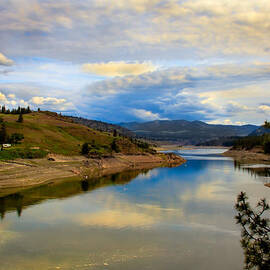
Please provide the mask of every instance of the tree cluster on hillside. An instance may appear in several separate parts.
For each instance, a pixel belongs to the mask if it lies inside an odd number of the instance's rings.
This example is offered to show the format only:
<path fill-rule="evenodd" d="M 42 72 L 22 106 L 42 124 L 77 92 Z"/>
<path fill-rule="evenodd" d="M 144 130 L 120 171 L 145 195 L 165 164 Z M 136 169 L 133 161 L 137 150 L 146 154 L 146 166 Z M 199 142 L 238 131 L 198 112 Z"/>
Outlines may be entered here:
<path fill-rule="evenodd" d="M 27 114 L 32 112 L 29 106 L 27 108 L 21 107 L 19 106 L 16 110 L 15 108 L 11 109 L 6 109 L 5 105 L 1 106 L 0 107 L 0 112 L 4 114 Z"/>
<path fill-rule="evenodd" d="M 135 149 L 136 149 L 142 152 L 154 153 L 156 151 L 155 150 L 151 148 L 151 145 L 144 141 L 143 141 L 129 137 L 122 136 L 116 132 L 114 132 L 113 135 L 113 139 L 110 145 L 101 145 L 97 144 L 93 139 L 93 141 L 88 143 L 86 142 L 82 145 L 81 152 L 82 155 L 88 155 L 90 154 L 102 156 L 114 153 L 117 153 L 125 151 L 131 151 L 131 152 Z"/>
<path fill-rule="evenodd" d="M 238 150 L 250 150 L 256 147 L 259 147 L 263 149 L 265 154 L 270 154 L 270 134 L 268 133 L 263 134 L 258 136 L 247 136 L 236 140 L 233 145 L 233 149 Z M 263 127 L 267 129 L 270 129 L 270 123 L 266 121 L 265 122 L 263 126 Z"/>
<path fill-rule="evenodd" d="M 221 137 L 216 139 L 210 140 L 204 141 L 206 142 L 197 143 L 196 146 L 220 146 L 229 147 L 233 146 L 236 140 L 242 138 L 238 136 L 231 136 L 229 137 Z"/>
<path fill-rule="evenodd" d="M 23 134 L 19 133 L 12 133 L 10 136 L 7 132 L 6 128 L 6 124 L 1 117 L 0 119 L 1 126 L 0 131 L 0 144 L 10 143 L 11 144 L 17 144 L 23 140 L 24 138 Z"/>
<path fill-rule="evenodd" d="M 245 269 L 252 269 L 256 268 L 260 270 L 266 270 L 270 269 L 270 233 L 269 206 L 264 198 L 260 200 L 257 205 L 257 211 L 251 208 L 248 202 L 248 198 L 246 193 L 242 192 L 238 195 L 237 202 L 235 205 L 235 207 L 238 213 L 235 217 L 236 223 L 241 225 L 242 231 L 242 235 L 241 244 L 244 251 L 245 259 Z"/>
<path fill-rule="evenodd" d="M 233 149 L 237 149 L 250 150 L 256 147 L 263 147 L 265 151 L 265 153 L 269 153 L 268 144 L 270 141 L 270 135 L 268 134 L 264 134 L 260 136 L 249 136 L 241 138 L 236 140 L 233 146 Z"/>

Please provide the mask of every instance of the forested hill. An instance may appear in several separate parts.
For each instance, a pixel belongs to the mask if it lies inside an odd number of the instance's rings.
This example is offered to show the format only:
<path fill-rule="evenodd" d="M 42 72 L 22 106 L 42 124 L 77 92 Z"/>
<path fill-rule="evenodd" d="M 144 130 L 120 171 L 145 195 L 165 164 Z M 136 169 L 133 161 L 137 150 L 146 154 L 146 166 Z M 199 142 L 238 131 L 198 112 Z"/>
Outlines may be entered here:
<path fill-rule="evenodd" d="M 208 124 L 201 121 L 172 120 L 171 120 L 158 120 L 154 121 L 140 123 L 136 122 L 124 123 L 120 123 L 121 126 L 126 128 L 134 132 L 138 136 L 139 136 L 154 140 L 167 141 L 172 141 L 184 144 L 196 144 L 220 138 L 236 136 L 246 136 L 258 128 L 258 126 L 252 125 L 245 125 L 241 126 L 231 125 L 220 125 Z"/>
<path fill-rule="evenodd" d="M 96 130 L 104 132 L 112 132 L 116 131 L 119 134 L 130 137 L 135 137 L 135 133 L 134 133 L 126 128 L 119 125 L 117 125 L 100 121 L 87 119 L 80 117 L 68 116 L 64 116 L 67 118 L 71 119 L 73 122 L 84 125 Z"/>

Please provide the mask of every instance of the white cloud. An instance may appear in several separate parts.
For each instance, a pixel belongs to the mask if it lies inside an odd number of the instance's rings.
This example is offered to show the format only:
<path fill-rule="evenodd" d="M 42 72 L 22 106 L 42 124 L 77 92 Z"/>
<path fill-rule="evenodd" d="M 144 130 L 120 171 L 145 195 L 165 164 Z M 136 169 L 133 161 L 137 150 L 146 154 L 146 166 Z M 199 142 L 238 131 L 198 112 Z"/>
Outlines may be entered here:
<path fill-rule="evenodd" d="M 68 101 L 65 99 L 52 97 L 48 97 L 34 96 L 28 102 L 31 106 L 38 107 L 49 110 L 56 111 L 73 111 L 75 107 L 74 107 L 73 103 Z"/>
<path fill-rule="evenodd" d="M 120 0 L 113 2 L 104 0 L 66 1 L 19 0 L 19 1 L 5 0 L 1 2 L 0 7 L 0 34 L 4 41 L 5 52 L 15 55 L 23 53 L 32 56 L 38 53 L 44 57 L 54 57 L 81 63 L 87 59 L 97 62 L 127 60 L 145 60 L 145 56 L 149 59 L 172 59 L 206 59 L 210 56 L 219 57 L 224 57 L 250 55 L 269 58 L 269 28 L 270 20 L 269 16 L 270 4 L 268 0 L 250 1 L 204 0 L 188 0 L 184 1 L 170 0 Z M 22 51 L 21 47 L 28 47 Z"/>
<path fill-rule="evenodd" d="M 225 110 L 230 113 L 235 113 L 243 111 L 247 111 L 251 109 L 248 106 L 244 105 L 241 104 L 235 101 L 229 101 L 225 106 Z"/>
<path fill-rule="evenodd" d="M 260 105 L 259 108 L 259 110 L 266 114 L 270 114 L 270 106 L 266 105 Z"/>
<path fill-rule="evenodd" d="M 51 104 L 53 105 L 62 104 L 66 102 L 66 99 L 60 99 L 49 97 L 42 97 L 34 96 L 36 97 L 31 97 L 33 98 L 29 101 L 32 103 L 36 105 L 42 105 L 46 104 L 47 105 L 51 105 Z"/>
<path fill-rule="evenodd" d="M 0 54 L 0 65 L 9 66 L 13 65 L 14 63 L 14 61 L 10 59 L 9 59 L 4 55 L 1 53 Z"/>
<path fill-rule="evenodd" d="M 11 100 L 10 102 L 9 100 L 9 104 L 13 105 L 11 106 L 16 106 L 17 102 L 15 100 Z"/>
<path fill-rule="evenodd" d="M 7 101 L 6 96 L 2 93 L 0 91 L 0 101 L 2 102 L 6 102 Z"/>
<path fill-rule="evenodd" d="M 105 79 L 85 74 L 80 69 L 81 65 L 73 64 L 67 62 L 43 61 L 38 60 L 35 65 L 31 62 L 17 65 L 12 73 L 4 77 L 6 81 L 0 83 L 0 90 L 9 102 L 13 101 L 19 103 L 21 99 L 28 103 L 31 107 L 59 111 L 67 110 L 71 112 L 76 109 L 78 114 L 100 120 L 116 122 L 123 121 L 169 119 L 178 119 L 211 121 L 216 120 L 221 124 L 228 118 L 232 123 L 243 122 L 261 124 L 265 119 L 265 113 L 258 107 L 263 105 L 270 98 L 269 85 L 270 67 L 269 62 L 258 61 L 249 63 L 213 65 L 207 63 L 191 67 L 182 67 L 160 68 L 156 71 L 144 73 L 136 76 L 132 75 Z"/>
<path fill-rule="evenodd" d="M 158 113 L 154 113 L 150 111 L 148 111 L 144 109 L 133 109 L 131 110 L 132 112 L 136 117 L 141 119 L 145 121 L 158 120 L 168 120 L 168 118 L 162 118 Z"/>
<path fill-rule="evenodd" d="M 14 99 L 16 97 L 15 94 L 8 94 L 8 98 Z"/>
<path fill-rule="evenodd" d="M 22 99 L 21 99 L 17 102 L 21 105 L 19 106 L 27 107 L 28 106 L 28 102 Z"/>
<path fill-rule="evenodd" d="M 240 121 L 234 121 L 231 119 L 214 119 L 216 120 L 208 121 L 206 122 L 209 124 L 215 124 L 230 125 L 236 125 L 240 126 L 248 124 L 250 124 L 250 122 Z"/>
<path fill-rule="evenodd" d="M 99 117 L 104 117 L 103 120 L 108 121 L 116 121 L 120 118 L 123 121 L 132 121 L 137 118 L 145 121 L 161 119 L 178 119 L 210 121 L 216 120 L 220 123 L 230 124 L 253 123 L 259 124 L 263 121 L 265 117 L 262 113 L 258 111 L 258 106 L 262 104 L 264 100 L 270 96 L 268 89 L 270 70 L 268 63 L 244 64 L 202 65 L 191 68 L 181 67 L 174 67 L 167 69 L 160 69 L 150 73 L 133 76 L 120 77 L 96 82 L 88 86 L 85 91 L 82 102 L 87 110 L 87 106 L 100 112 Z M 227 121 L 228 118 L 231 122 Z"/>
<path fill-rule="evenodd" d="M 156 70 L 155 66 L 149 62 L 144 62 L 140 63 L 138 62 L 130 63 L 122 61 L 118 62 L 96 63 L 89 63 L 83 64 L 82 69 L 85 72 L 92 73 L 103 76 L 117 76 L 138 75 L 149 72 L 152 72 Z"/>

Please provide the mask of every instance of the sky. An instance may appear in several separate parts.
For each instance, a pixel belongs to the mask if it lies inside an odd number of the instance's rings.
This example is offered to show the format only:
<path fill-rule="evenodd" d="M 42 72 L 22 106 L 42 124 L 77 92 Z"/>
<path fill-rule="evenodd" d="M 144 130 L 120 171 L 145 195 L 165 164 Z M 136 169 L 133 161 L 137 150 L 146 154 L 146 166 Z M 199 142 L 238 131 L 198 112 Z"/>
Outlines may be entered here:
<path fill-rule="evenodd" d="M 63 114 L 79 116 L 114 123 L 133 121 L 147 121 L 172 119 L 199 120 L 210 123 L 234 124 L 239 125 L 250 123 L 259 125 L 270 118 L 270 0 L 244 1 L 224 0 L 103 0 L 0 0 L 0 104 L 10 108 L 29 105 L 32 109 L 52 110 Z"/>

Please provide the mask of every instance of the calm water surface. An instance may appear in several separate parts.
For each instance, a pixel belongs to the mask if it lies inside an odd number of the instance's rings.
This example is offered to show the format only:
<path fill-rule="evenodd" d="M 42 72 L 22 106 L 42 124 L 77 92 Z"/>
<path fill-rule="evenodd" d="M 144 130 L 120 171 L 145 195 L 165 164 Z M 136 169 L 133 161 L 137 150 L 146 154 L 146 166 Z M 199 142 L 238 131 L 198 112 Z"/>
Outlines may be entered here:
<path fill-rule="evenodd" d="M 160 168 L 147 171 L 134 171 L 101 178 L 91 182 L 72 181 L 35 188 L 0 197 L 0 211 L 2 218 L 0 222 L 0 270 L 59 269 L 118 269 L 138 270 L 150 269 L 154 270 L 205 269 L 233 270 L 243 268 L 243 252 L 240 246 L 240 232 L 233 219 L 235 213 L 233 208 L 236 196 L 241 190 L 246 191 L 253 203 L 262 197 L 270 198 L 270 188 L 265 187 L 263 183 L 269 181 L 269 168 L 262 166 L 240 166 L 229 159 L 217 154 L 225 150 L 217 149 L 210 150 L 188 150 L 179 152 L 188 159 L 187 164 L 174 168 Z"/>

